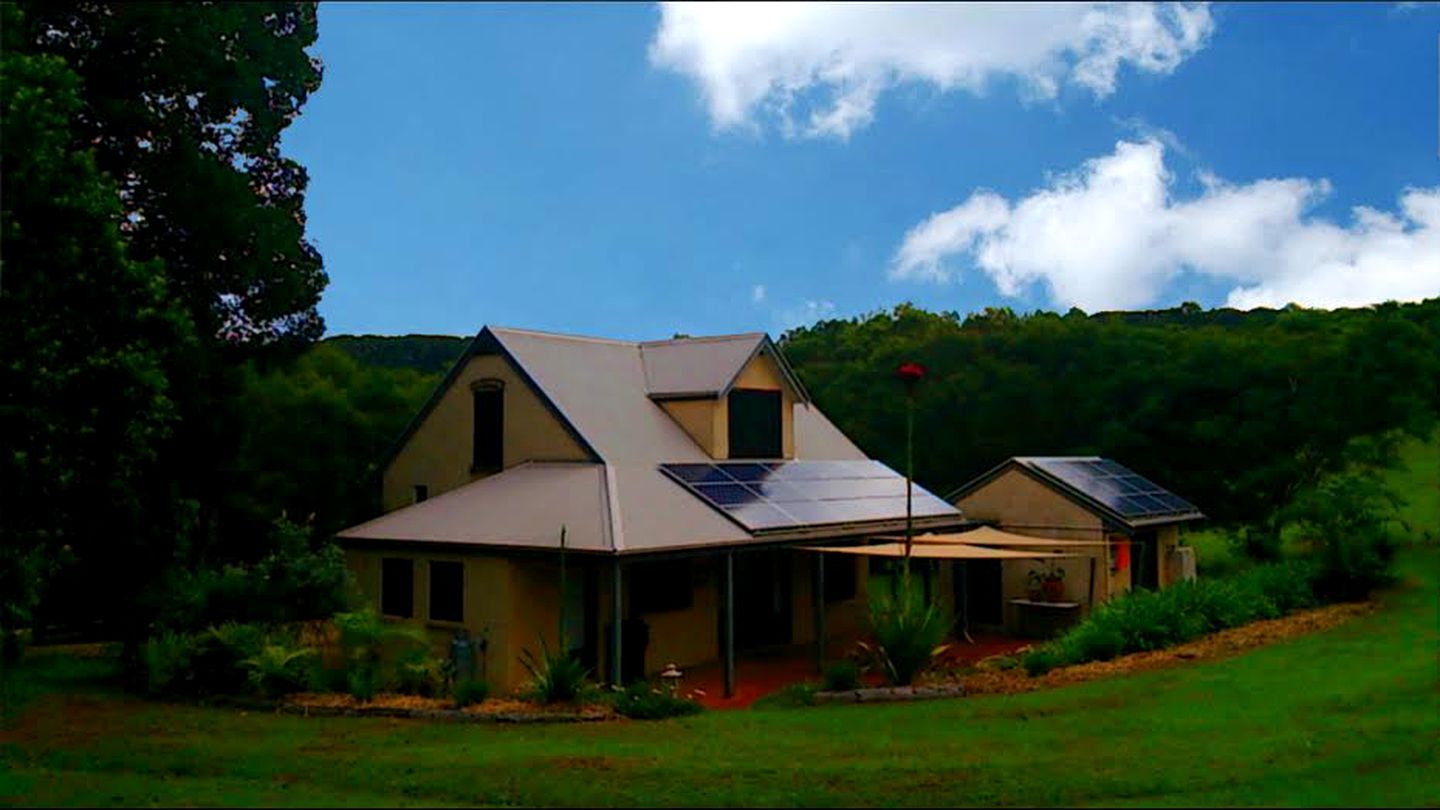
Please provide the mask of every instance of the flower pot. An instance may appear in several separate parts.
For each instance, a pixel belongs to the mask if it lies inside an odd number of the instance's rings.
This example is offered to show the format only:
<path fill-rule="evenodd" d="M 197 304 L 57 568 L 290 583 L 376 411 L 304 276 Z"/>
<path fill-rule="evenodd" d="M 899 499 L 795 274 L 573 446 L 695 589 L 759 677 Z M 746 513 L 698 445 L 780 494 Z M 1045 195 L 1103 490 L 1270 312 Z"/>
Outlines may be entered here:
<path fill-rule="evenodd" d="M 1062 601 L 1064 594 L 1064 584 L 1062 580 L 1055 580 L 1053 579 L 1044 581 L 1042 588 L 1044 597 L 1047 601 L 1054 602 Z"/>
<path fill-rule="evenodd" d="M 1029 600 L 1034 602 L 1043 601 L 1045 595 L 1043 589 L 1039 587 L 1032 587 L 1028 590 L 1027 597 Z"/>

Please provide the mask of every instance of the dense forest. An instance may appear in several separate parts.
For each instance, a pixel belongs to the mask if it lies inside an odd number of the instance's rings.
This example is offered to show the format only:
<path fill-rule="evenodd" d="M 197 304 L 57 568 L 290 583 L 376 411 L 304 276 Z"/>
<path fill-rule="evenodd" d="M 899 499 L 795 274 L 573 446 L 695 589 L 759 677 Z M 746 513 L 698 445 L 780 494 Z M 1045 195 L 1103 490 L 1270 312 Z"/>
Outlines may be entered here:
<path fill-rule="evenodd" d="M 164 628 L 247 616 L 246 610 L 328 616 L 345 577 L 330 539 L 335 531 L 376 513 L 377 463 L 466 344 L 464 337 L 328 337 L 316 307 L 328 282 L 320 255 L 305 235 L 305 170 L 279 152 L 280 136 L 321 82 L 321 65 L 308 51 L 318 37 L 315 4 L 119 4 L 24 2 L 0 4 L 0 148 L 4 270 L 0 298 L 0 421 L 8 444 L 0 465 L 0 637 L 18 629 L 87 626 L 136 650 L 140 641 Z M 780 343 L 820 406 L 869 453 L 902 469 L 905 402 L 893 369 L 908 360 L 929 368 L 916 400 L 917 480 L 941 495 L 1010 455 L 1099 453 L 1133 466 L 1199 504 L 1218 524 L 1247 527 L 1256 554 L 1271 553 L 1283 506 L 1346 465 L 1383 463 L 1395 436 L 1428 432 L 1440 408 L 1440 300 L 1353 310 L 1205 310 L 1193 304 L 1158 312 L 1027 314 L 997 308 L 965 316 L 910 307 L 791 330 Z"/>

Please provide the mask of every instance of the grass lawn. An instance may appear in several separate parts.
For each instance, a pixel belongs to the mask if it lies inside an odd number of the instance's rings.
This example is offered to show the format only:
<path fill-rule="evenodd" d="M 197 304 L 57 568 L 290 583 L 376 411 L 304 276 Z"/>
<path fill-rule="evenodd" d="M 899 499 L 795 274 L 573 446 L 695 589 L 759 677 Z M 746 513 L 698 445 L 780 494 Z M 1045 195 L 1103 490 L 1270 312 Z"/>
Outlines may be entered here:
<path fill-rule="evenodd" d="M 148 702 L 108 690 L 96 680 L 98 663 L 57 656 L 33 659 L 21 677 L 30 702 L 0 733 L 0 804 L 81 805 L 572 805 L 1116 805 L 1440 805 L 1440 692 L 1437 688 L 1437 599 L 1440 595 L 1440 548 L 1415 546 L 1400 557 L 1406 585 L 1383 596 L 1382 610 L 1334 629 L 1220 661 L 1117 678 L 1039 693 L 906 704 L 728 711 L 668 722 L 535 727 L 431 724 L 402 720 L 306 718 Z"/>

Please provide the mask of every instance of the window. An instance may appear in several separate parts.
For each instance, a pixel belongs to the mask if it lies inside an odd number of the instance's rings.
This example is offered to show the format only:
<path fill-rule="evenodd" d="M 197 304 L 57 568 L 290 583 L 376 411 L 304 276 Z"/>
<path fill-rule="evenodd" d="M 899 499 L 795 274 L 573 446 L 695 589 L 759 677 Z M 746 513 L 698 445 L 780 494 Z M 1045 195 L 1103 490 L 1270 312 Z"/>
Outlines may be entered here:
<path fill-rule="evenodd" d="M 383 558 L 381 569 L 381 611 L 383 615 L 408 618 L 413 617 L 414 607 L 414 581 L 412 560 L 400 558 Z"/>
<path fill-rule="evenodd" d="M 638 563 L 630 567 L 630 603 L 633 612 L 639 614 L 683 610 L 693 606 L 691 560 L 680 560 Z"/>
<path fill-rule="evenodd" d="M 829 603 L 854 599 L 856 595 L 856 562 L 850 555 L 838 554 L 822 554 L 824 602 Z"/>
<path fill-rule="evenodd" d="M 780 391 L 747 390 L 739 389 L 729 392 L 728 401 L 729 458 L 781 458 L 783 454 L 782 443 L 782 397 Z"/>
<path fill-rule="evenodd" d="M 502 469 L 503 463 L 504 384 L 498 380 L 480 380 L 472 387 L 473 441 L 472 471 L 493 471 Z"/>
<path fill-rule="evenodd" d="M 414 485 L 414 502 L 419 503 L 428 499 L 428 485 Z"/>
<path fill-rule="evenodd" d="M 459 562 L 441 561 L 430 561 L 429 566 L 429 607 L 428 618 L 432 621 L 463 622 L 463 564 Z"/>

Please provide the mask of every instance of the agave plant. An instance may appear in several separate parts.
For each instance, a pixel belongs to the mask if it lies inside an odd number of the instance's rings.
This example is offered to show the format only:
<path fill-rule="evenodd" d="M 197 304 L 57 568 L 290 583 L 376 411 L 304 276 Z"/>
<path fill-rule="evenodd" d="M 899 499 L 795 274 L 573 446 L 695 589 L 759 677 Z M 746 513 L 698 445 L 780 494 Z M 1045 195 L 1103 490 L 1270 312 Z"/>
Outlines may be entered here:
<path fill-rule="evenodd" d="M 529 648 L 522 650 L 521 663 L 532 675 L 532 688 L 536 698 L 547 704 L 573 700 L 581 693 L 590 672 L 579 661 L 562 651 L 550 651 L 545 640 L 541 635 L 541 654 L 537 658 Z"/>
<path fill-rule="evenodd" d="M 859 643 L 862 654 L 882 670 L 889 684 L 899 686 L 908 685 L 950 647 L 942 643 L 947 636 L 949 628 L 944 616 L 934 603 L 925 599 L 922 591 L 909 576 L 901 578 L 894 595 L 882 592 L 871 597 L 870 630 L 873 641 Z"/>

